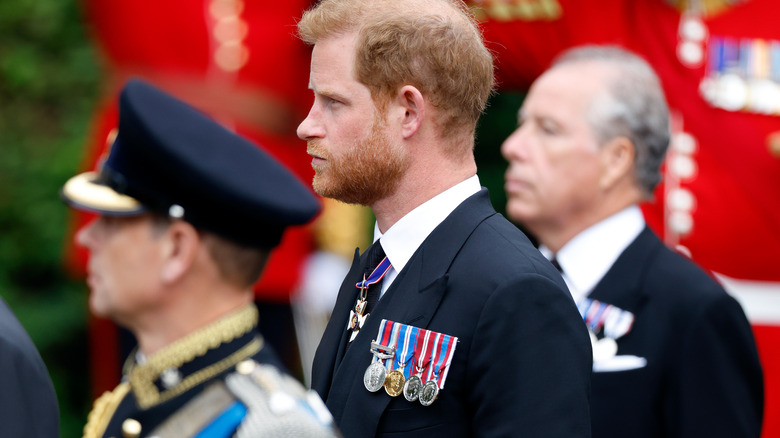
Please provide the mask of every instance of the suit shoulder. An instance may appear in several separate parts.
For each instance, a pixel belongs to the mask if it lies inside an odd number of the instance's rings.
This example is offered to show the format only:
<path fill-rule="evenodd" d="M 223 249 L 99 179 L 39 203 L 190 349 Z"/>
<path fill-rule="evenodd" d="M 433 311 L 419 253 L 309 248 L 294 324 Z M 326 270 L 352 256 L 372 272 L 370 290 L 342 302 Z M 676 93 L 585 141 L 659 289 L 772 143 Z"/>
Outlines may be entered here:
<path fill-rule="evenodd" d="M 717 280 L 702 268 L 686 257 L 662 245 L 649 264 L 644 277 L 644 287 L 646 292 L 656 299 L 666 303 L 667 308 L 681 320 L 696 321 L 700 317 L 705 317 L 717 314 L 730 314 L 741 321 L 745 319 L 744 312 L 737 300 L 729 294 Z"/>
<path fill-rule="evenodd" d="M 538 273 L 546 276 L 552 274 L 559 278 L 558 273 L 531 242 L 525 234 L 513 224 L 499 214 L 495 214 L 486 220 L 477 227 L 464 245 L 464 252 L 481 252 L 485 255 L 480 259 L 497 269 L 504 269 L 517 273 Z"/>
<path fill-rule="evenodd" d="M 546 283 L 552 288 L 569 293 L 559 273 L 544 257 L 521 230 L 499 214 L 495 214 L 478 225 L 468 238 L 454 260 L 449 274 L 460 273 L 470 276 L 474 282 L 480 282 L 487 290 L 489 285 L 495 286 L 519 280 Z"/>

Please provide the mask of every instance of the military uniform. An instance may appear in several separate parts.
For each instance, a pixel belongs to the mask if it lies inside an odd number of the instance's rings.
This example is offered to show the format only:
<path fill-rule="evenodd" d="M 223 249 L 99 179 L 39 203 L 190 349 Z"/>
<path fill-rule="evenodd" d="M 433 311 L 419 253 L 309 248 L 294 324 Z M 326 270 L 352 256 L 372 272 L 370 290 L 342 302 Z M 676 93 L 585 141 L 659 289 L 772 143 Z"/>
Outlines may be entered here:
<path fill-rule="evenodd" d="M 124 324 L 139 340 L 139 352 L 129 355 L 121 385 L 97 399 L 85 429 L 85 437 L 145 437 L 234 436 L 254 436 L 259 429 L 266 436 L 335 436 L 328 413 L 321 401 L 284 373 L 281 363 L 257 331 L 258 311 L 252 304 L 251 286 L 271 249 L 278 245 L 287 226 L 308 223 L 319 211 L 319 201 L 294 175 L 255 145 L 227 129 L 194 108 L 142 80 L 130 80 L 122 90 L 119 103 L 119 132 L 98 172 L 86 172 L 68 179 L 61 192 L 66 203 L 77 209 L 101 215 L 97 222 L 80 231 L 77 240 L 90 249 L 91 306 L 94 310 Z M 150 246 L 154 253 L 184 254 L 175 274 L 159 274 L 175 257 L 160 257 L 139 268 L 116 254 L 125 252 L 143 257 Z M 126 286 L 131 275 L 144 275 L 148 270 L 150 282 Z M 125 244 L 105 253 L 101 244 L 116 238 Z M 143 224 L 145 234 L 127 234 L 129 224 Z M 235 272 L 227 272 L 219 258 L 236 262 Z M 113 296 L 112 304 L 94 305 L 104 296 Z M 172 329 L 166 317 L 180 320 Z M 104 280 L 116 276 L 123 280 L 115 282 Z M 185 230 L 173 237 L 172 229 Z M 145 297 L 139 307 L 138 294 Z M 165 227 L 155 227 L 165 219 Z M 153 352 L 147 358 L 141 351 Z M 136 240 L 120 240 L 128 236 Z"/>
<path fill-rule="evenodd" d="M 130 357 L 125 367 L 123 381 L 117 388 L 96 400 L 84 431 L 84 438 L 103 437 L 134 437 L 155 436 L 159 438 L 193 436 L 209 427 L 218 436 L 231 436 L 239 423 L 253 416 L 265 416 L 263 426 L 266 432 L 284 428 L 289 434 L 276 436 L 331 436 L 329 415 L 319 399 L 308 396 L 303 387 L 276 371 L 282 366 L 257 331 L 257 309 L 252 305 L 227 316 L 146 358 L 136 354 Z M 251 403 L 254 399 L 270 400 L 275 392 L 277 400 L 282 395 L 287 400 L 274 403 Z M 272 367 L 261 368 L 261 363 Z M 228 382 L 238 387 L 234 390 Z"/>

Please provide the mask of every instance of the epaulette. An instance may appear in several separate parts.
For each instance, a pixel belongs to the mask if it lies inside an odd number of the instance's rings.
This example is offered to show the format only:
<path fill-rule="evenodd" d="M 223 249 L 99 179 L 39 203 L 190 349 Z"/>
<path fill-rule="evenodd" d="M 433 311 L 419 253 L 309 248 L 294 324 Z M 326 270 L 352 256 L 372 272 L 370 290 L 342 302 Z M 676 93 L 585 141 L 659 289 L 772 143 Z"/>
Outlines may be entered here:
<path fill-rule="evenodd" d="M 233 437 L 241 438 L 260 437 L 318 437 L 328 438 L 341 436 L 333 424 L 332 417 L 317 393 L 305 389 L 298 381 L 282 373 L 273 366 L 261 364 L 253 360 L 246 360 L 236 365 L 236 371 L 228 375 L 224 379 L 208 385 L 203 392 L 191 400 L 152 432 L 149 438 L 207 437 L 212 438 Z"/>

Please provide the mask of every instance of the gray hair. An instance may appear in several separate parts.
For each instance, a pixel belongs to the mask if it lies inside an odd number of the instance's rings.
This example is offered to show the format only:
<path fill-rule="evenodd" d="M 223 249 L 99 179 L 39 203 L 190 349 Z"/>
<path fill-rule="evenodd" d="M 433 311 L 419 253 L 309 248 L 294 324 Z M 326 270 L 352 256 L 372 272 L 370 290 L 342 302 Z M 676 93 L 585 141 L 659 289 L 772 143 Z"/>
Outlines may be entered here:
<path fill-rule="evenodd" d="M 608 92 L 593 100 L 587 119 L 601 145 L 617 137 L 623 136 L 632 141 L 635 149 L 635 161 L 634 165 L 636 182 L 646 197 L 652 196 L 653 190 L 661 180 L 660 167 L 670 141 L 669 110 L 658 78 L 651 66 L 636 54 L 615 46 L 594 46 L 590 45 L 568 50 L 555 60 L 553 67 L 583 62 L 596 62 L 614 66 L 614 78 L 607 85 Z"/>

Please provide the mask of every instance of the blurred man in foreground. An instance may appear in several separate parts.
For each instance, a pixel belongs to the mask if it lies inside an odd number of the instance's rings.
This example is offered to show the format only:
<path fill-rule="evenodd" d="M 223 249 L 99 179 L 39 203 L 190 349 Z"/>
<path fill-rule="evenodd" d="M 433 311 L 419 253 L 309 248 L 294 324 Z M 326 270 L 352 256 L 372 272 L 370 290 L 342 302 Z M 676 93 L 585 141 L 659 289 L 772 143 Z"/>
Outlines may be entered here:
<path fill-rule="evenodd" d="M 71 207 L 98 213 L 98 218 L 77 233 L 77 242 L 89 249 L 88 280 L 91 310 L 129 329 L 138 339 L 138 350 L 126 361 L 123 383 L 97 400 L 85 428 L 85 437 L 193 436 L 200 432 L 212 436 L 293 434 L 297 436 L 332 436 L 326 409 L 281 370 L 280 362 L 257 331 L 258 313 L 253 303 L 252 287 L 262 270 L 271 248 L 277 245 L 286 226 L 307 223 L 319 211 L 316 199 L 293 175 L 255 146 L 175 98 L 143 82 L 133 80 L 124 87 L 120 99 L 119 133 L 99 173 L 85 173 L 69 179 L 61 195 Z"/>

